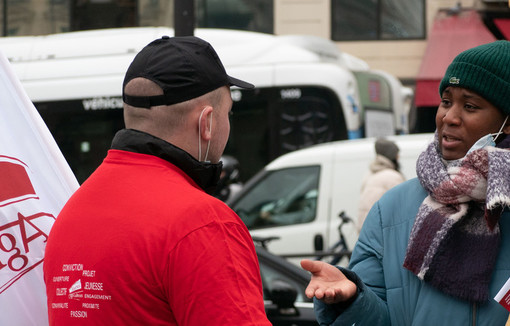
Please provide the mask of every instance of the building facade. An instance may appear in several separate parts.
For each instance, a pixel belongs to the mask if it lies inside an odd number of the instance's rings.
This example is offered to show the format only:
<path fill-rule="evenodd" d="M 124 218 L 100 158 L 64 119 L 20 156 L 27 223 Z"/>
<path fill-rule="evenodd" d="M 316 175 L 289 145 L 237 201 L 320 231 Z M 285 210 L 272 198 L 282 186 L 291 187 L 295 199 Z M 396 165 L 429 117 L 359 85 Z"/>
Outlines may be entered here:
<path fill-rule="evenodd" d="M 122 27 L 153 26 L 174 27 L 176 16 L 182 21 L 182 16 L 174 15 L 175 8 L 191 8 L 194 14 L 183 12 L 194 21 L 194 27 L 206 27 L 253 31 L 278 35 L 303 34 L 321 37 L 334 41 L 341 50 L 365 61 L 372 69 L 385 71 L 398 78 L 402 83 L 415 91 L 413 114 L 409 118 L 411 132 L 426 132 L 434 129 L 433 118 L 439 99 L 437 87 L 446 66 L 456 54 L 467 48 L 498 39 L 510 39 L 510 0 L 195 0 L 191 3 L 186 0 L 0 0 L 1 36 L 41 35 L 86 30 Z M 415 128 L 416 121 L 433 121 Z"/>
<path fill-rule="evenodd" d="M 374 69 L 383 69 L 412 85 L 419 71 L 427 44 L 427 38 L 439 9 L 471 8 L 490 15 L 503 15 L 510 19 L 509 0 L 304 0 L 194 0 L 196 27 L 214 27 L 238 29 L 277 34 L 307 34 L 335 40 L 341 49 L 364 60 Z M 81 30 L 116 27 L 149 26 L 174 26 L 174 0 L 2 0 L 0 4 L 2 36 L 40 35 Z"/>

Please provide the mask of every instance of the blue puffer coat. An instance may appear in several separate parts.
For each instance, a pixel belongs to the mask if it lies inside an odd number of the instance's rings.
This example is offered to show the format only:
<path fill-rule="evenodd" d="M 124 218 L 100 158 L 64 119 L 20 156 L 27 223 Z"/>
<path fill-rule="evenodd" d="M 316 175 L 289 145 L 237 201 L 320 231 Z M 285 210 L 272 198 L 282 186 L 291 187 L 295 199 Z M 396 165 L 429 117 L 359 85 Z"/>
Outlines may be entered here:
<path fill-rule="evenodd" d="M 481 304 L 476 304 L 449 297 L 418 279 L 413 273 L 402 267 L 409 237 L 418 209 L 427 194 L 417 179 L 412 179 L 390 190 L 371 209 L 354 250 L 350 264 L 350 272 L 345 270 L 346 276 L 358 284 L 359 294 L 353 303 L 345 307 L 341 305 L 328 305 L 319 300 L 315 300 L 315 309 L 320 325 L 354 325 L 358 326 L 365 325 L 413 325 L 417 326 L 430 325 L 469 325 L 504 326 L 509 316 L 509 312 L 493 299 L 494 297 L 510 276 L 510 212 L 506 209 L 500 220 L 501 244 L 496 265 L 493 271 L 488 302 Z"/>

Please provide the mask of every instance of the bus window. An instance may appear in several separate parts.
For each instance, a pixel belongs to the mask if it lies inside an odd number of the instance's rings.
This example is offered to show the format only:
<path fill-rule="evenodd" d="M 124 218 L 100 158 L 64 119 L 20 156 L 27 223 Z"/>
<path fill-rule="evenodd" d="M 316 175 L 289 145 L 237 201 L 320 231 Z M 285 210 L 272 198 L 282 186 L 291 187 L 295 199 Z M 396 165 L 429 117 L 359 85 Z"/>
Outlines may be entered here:
<path fill-rule="evenodd" d="M 270 161 L 269 144 L 269 124 L 268 126 L 269 112 L 268 108 L 271 100 L 273 98 L 271 89 L 241 90 L 237 89 L 232 91 L 232 96 L 234 103 L 232 108 L 230 136 L 225 149 L 225 154 L 233 156 L 239 161 L 240 180 L 245 181 Z"/>
<path fill-rule="evenodd" d="M 273 124 L 271 142 L 274 146 L 273 152 L 275 157 L 291 151 L 316 144 L 330 141 L 338 139 L 347 139 L 346 135 L 338 136 L 338 130 L 342 130 L 341 126 L 335 126 L 336 118 L 330 103 L 325 99 L 318 96 L 309 95 L 293 100 L 282 100 L 276 103 L 272 117 Z"/>
<path fill-rule="evenodd" d="M 124 127 L 122 111 L 118 106 L 122 107 L 122 102 L 120 98 L 111 98 L 109 99 L 92 99 L 35 103 L 35 105 L 52 134 L 54 138 L 80 184 L 84 182 L 88 177 L 101 163 L 110 147 L 112 139 L 116 132 Z"/>
<path fill-rule="evenodd" d="M 336 140 L 347 139 L 347 129 L 341 105 L 331 90 L 321 87 L 308 86 L 304 87 L 272 87 L 249 90 L 232 89 L 232 97 L 234 102 L 232 110 L 230 138 L 224 153 L 233 156 L 240 162 L 240 177 L 243 182 L 247 180 L 271 161 L 277 157 L 288 152 L 315 144 Z M 87 99 L 63 101 L 41 102 L 35 104 L 79 182 L 82 183 L 100 164 L 105 157 L 115 133 L 124 127 L 122 111 L 122 101 L 119 96 Z"/>
<path fill-rule="evenodd" d="M 234 101 L 231 120 L 231 132 L 229 141 L 224 153 L 237 158 L 240 163 L 240 174 L 243 181 L 247 180 L 271 161 L 281 155 L 297 149 L 320 143 L 336 140 L 347 139 L 347 129 L 341 105 L 331 90 L 322 87 L 312 86 L 298 87 L 291 86 L 287 87 L 258 88 L 253 90 L 232 90 L 232 97 Z"/>

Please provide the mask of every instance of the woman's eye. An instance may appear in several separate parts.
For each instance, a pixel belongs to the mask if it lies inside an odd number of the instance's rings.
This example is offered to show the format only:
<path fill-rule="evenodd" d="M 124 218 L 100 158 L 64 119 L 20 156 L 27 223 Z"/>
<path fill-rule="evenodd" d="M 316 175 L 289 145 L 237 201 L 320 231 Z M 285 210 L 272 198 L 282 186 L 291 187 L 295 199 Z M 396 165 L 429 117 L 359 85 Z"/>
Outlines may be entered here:
<path fill-rule="evenodd" d="M 443 106 L 447 106 L 451 103 L 450 100 L 446 99 L 441 99 L 441 103 Z"/>

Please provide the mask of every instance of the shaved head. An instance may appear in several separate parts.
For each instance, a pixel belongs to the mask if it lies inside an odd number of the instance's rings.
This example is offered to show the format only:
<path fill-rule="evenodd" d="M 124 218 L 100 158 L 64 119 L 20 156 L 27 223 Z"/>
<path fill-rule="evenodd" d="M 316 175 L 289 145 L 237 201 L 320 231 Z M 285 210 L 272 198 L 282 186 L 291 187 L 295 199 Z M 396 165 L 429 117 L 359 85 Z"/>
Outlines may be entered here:
<path fill-rule="evenodd" d="M 193 124 L 197 120 L 196 116 L 190 119 L 190 116 L 198 114 L 206 106 L 218 107 L 221 102 L 222 98 L 226 93 L 220 88 L 193 99 L 172 105 L 166 105 L 154 106 L 150 108 L 141 108 L 132 106 L 124 103 L 124 119 L 126 128 L 143 131 L 170 142 L 175 142 L 175 137 L 180 137 L 190 131 L 194 134 L 197 132 Z M 134 96 L 149 96 L 162 95 L 163 91 L 159 85 L 152 81 L 142 77 L 138 77 L 130 81 L 125 88 L 125 93 Z"/>

